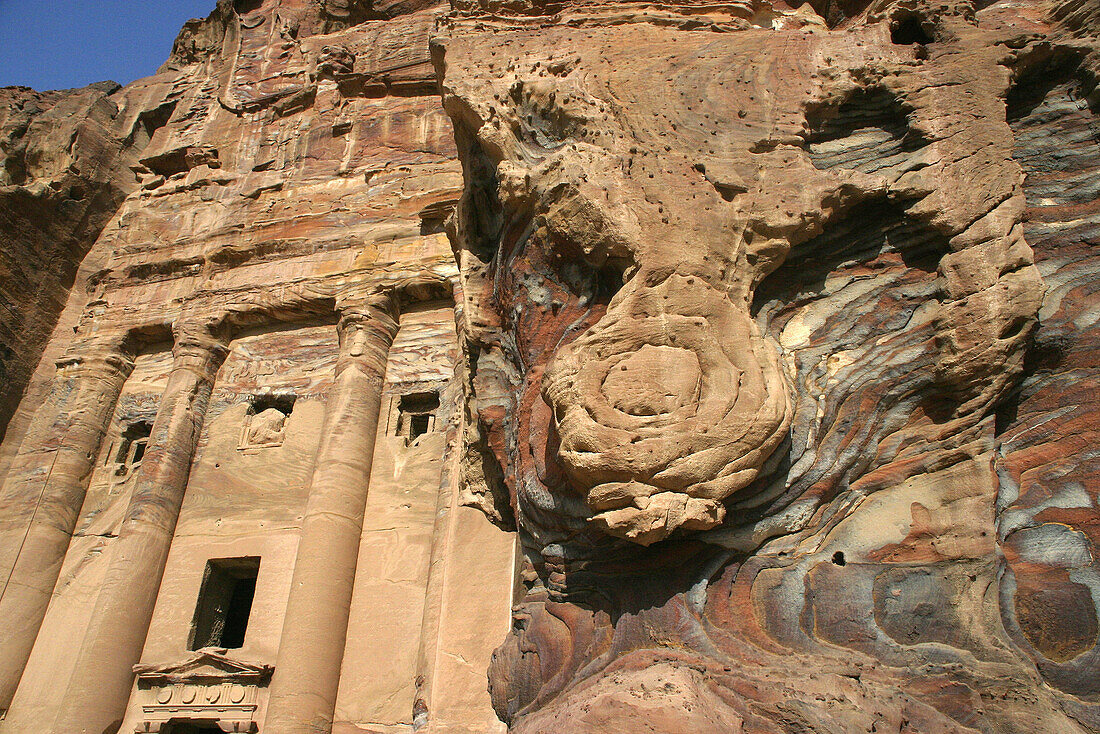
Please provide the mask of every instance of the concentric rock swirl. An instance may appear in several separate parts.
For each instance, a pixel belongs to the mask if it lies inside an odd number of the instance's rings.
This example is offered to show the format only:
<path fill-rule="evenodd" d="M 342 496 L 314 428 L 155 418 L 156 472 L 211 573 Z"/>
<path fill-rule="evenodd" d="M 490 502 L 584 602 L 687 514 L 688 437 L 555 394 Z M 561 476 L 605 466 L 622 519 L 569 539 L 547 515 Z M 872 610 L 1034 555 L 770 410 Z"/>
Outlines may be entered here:
<path fill-rule="evenodd" d="M 791 407 L 774 351 L 768 348 L 745 310 L 698 277 L 673 274 L 658 285 L 627 290 L 596 325 L 559 354 L 544 378 L 543 393 L 553 410 L 561 439 L 560 457 L 575 484 L 584 491 L 595 522 L 608 533 L 646 545 L 665 538 L 676 528 L 707 529 L 721 523 L 725 515 L 723 500 L 749 484 L 782 439 L 790 420 Z"/>

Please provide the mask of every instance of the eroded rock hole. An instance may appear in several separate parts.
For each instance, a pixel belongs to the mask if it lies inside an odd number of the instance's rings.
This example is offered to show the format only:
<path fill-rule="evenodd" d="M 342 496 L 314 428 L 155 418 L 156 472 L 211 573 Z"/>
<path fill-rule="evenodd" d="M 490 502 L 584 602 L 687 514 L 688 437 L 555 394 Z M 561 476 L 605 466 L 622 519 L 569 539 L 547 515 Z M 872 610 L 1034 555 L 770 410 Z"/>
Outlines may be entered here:
<path fill-rule="evenodd" d="M 421 222 L 420 235 L 430 235 L 444 232 L 446 220 L 453 212 L 457 202 L 451 200 L 434 203 L 422 209 L 419 214 Z"/>
<path fill-rule="evenodd" d="M 843 24 L 850 19 L 860 15 L 869 4 L 869 0 L 809 0 L 810 5 L 818 15 L 824 18 L 829 28 L 835 28 Z M 790 2 L 791 7 L 801 7 L 802 2 Z"/>
<path fill-rule="evenodd" d="M 871 279 L 883 279 L 883 289 L 873 292 L 890 300 L 890 311 L 876 310 L 860 288 L 852 288 L 852 297 L 858 299 L 847 312 L 849 326 L 865 309 L 869 323 L 901 322 L 890 328 L 900 328 L 916 308 L 935 293 L 934 283 L 940 259 L 950 250 L 946 238 L 908 216 L 901 205 L 878 199 L 856 207 L 839 221 L 831 225 L 820 235 L 792 249 L 783 265 L 763 281 L 755 292 L 751 313 L 786 320 L 784 316 L 823 296 L 843 300 L 844 285 L 855 285 Z"/>
<path fill-rule="evenodd" d="M 841 168 L 870 173 L 902 172 L 916 166 L 912 153 L 928 143 L 908 126 L 908 112 L 897 97 L 884 89 L 868 89 L 856 92 L 838 105 L 821 105 L 807 109 L 807 122 L 811 131 L 806 140 L 806 147 L 813 165 L 822 170 Z"/>
<path fill-rule="evenodd" d="M 892 43 L 899 45 L 927 45 L 933 43 L 935 39 L 920 16 L 912 13 L 892 20 L 890 34 Z"/>
<path fill-rule="evenodd" d="M 132 141 L 143 147 L 150 141 L 156 131 L 166 125 L 174 112 L 177 102 L 173 100 L 164 103 L 154 108 L 141 112 L 136 120 L 130 136 Z"/>
<path fill-rule="evenodd" d="M 1100 125 L 1087 100 L 1085 88 L 1077 78 L 1073 59 L 1056 59 L 1036 67 L 1019 79 L 1007 98 L 1007 120 L 1014 133 L 1014 156 L 1025 173 L 1024 191 L 1028 206 L 1028 215 L 1025 219 L 1025 235 L 1041 259 L 1043 250 L 1100 245 Z"/>
<path fill-rule="evenodd" d="M 608 304 L 624 285 L 625 266 L 617 262 L 607 264 L 597 271 L 595 289 L 593 300 L 598 303 Z"/>
<path fill-rule="evenodd" d="M 477 142 L 476 137 L 460 125 L 456 125 L 455 131 L 456 141 L 467 149 L 466 155 L 462 157 L 463 172 L 466 183 L 465 191 L 458 204 L 456 214 L 459 235 L 464 241 L 465 247 L 480 260 L 487 263 L 493 259 L 499 249 L 503 217 L 503 208 L 497 193 L 497 180 L 496 165 Z"/>
<path fill-rule="evenodd" d="M 836 551 L 832 556 L 832 564 L 839 566 L 846 566 L 846 561 L 844 553 L 841 551 Z"/>
<path fill-rule="evenodd" d="M 247 15 L 259 9 L 263 4 L 263 0 L 234 0 L 233 5 L 235 12 L 239 15 Z"/>
<path fill-rule="evenodd" d="M 186 172 L 201 165 L 206 165 L 212 168 L 220 168 L 220 163 L 218 150 L 209 145 L 193 146 L 189 145 L 173 149 L 141 159 L 140 163 L 150 169 L 153 173 L 167 177 L 180 173 Z"/>

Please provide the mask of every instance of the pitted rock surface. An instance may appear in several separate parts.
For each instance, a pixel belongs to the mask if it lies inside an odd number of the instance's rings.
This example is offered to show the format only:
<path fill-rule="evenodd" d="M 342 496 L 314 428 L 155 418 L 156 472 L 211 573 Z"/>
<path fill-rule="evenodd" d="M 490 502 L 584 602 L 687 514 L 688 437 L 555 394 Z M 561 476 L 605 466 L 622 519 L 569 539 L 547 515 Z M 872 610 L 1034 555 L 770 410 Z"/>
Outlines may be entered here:
<path fill-rule="evenodd" d="M 1100 732 L 1100 488 L 1097 443 L 1100 336 L 1100 9 L 1094 0 L 734 0 L 730 2 L 573 0 L 219 0 L 208 18 L 188 22 L 159 73 L 129 85 L 62 91 L 0 90 L 0 429 L 14 415 L 0 451 L 0 604 L 8 623 L 0 655 L 0 734 L 172 728 L 147 714 L 177 695 L 148 682 L 201 660 L 262 671 L 254 720 L 201 722 L 291 733 L 386 731 L 560 733 Z M 262 556 L 252 636 L 239 651 L 181 650 L 208 559 Z"/>
<path fill-rule="evenodd" d="M 1098 493 L 1088 451 L 1064 443 L 1086 439 L 1090 403 L 1077 391 L 1097 363 L 1082 356 L 1097 296 L 1083 283 L 1095 238 L 1090 173 L 1095 152 L 1096 14 L 1085 4 L 930 3 L 692 4 L 457 3 L 435 39 L 445 107 L 454 122 L 466 183 L 452 234 L 462 271 L 480 446 L 496 459 L 499 492 L 510 499 L 527 555 L 527 595 L 489 671 L 495 706 L 516 731 L 678 731 L 1095 731 L 1098 722 L 1089 668 L 1097 650 L 1094 517 Z M 656 710 L 697 711 L 689 726 L 664 720 Z"/>

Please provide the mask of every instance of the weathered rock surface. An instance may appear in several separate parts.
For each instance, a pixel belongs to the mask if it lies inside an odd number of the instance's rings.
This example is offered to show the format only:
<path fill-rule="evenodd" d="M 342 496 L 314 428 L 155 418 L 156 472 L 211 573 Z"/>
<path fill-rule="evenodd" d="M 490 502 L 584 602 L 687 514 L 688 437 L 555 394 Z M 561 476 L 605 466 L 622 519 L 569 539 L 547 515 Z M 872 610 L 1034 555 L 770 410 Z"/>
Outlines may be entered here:
<path fill-rule="evenodd" d="M 427 40 L 439 11 L 415 2 L 221 1 L 208 18 L 187 23 L 161 72 L 114 92 L 86 91 L 72 99 L 113 110 L 105 119 L 73 109 L 51 136 L 113 124 L 144 138 L 97 160 L 104 190 L 86 218 L 103 224 L 32 384 L 0 454 L 6 462 L 0 501 L 0 732 L 189 731 L 191 725 L 237 731 L 408 732 L 428 721 L 438 732 L 500 731 L 485 684 L 487 659 L 508 628 L 514 537 L 462 502 L 455 469 L 463 421 L 454 289 L 457 271 L 443 225 L 462 189 L 452 132 L 440 102 Z M 52 156 L 64 181 L 68 140 L 29 136 Z M 12 213 L 34 226 L 39 212 L 15 208 Z M 19 297 L 5 292 L 4 308 L 22 309 Z M 21 386 L 5 383 L 5 398 L 18 400 Z M 33 275 L 48 270 L 36 261 L 21 261 Z M 109 187 L 116 170 L 126 186 Z"/>
<path fill-rule="evenodd" d="M 6 386 L 0 398 L 0 438 L 5 431 L 66 302 L 79 267 L 101 231 L 127 194 L 137 187 L 133 174 L 128 168 L 149 138 L 151 121 L 141 118 L 140 101 L 118 93 L 118 84 L 105 82 L 80 89 L 39 92 L 23 87 L 0 88 L 0 258 L 0 384 Z"/>
<path fill-rule="evenodd" d="M 736 0 L 732 3 L 454 0 L 449 8 L 418 0 L 221 0 L 208 18 L 187 23 L 159 74 L 127 86 L 52 93 L 4 90 L 2 216 L 12 220 L 0 250 L 19 270 L 2 284 L 5 401 L 21 405 L 0 449 L 0 733 L 233 730 L 281 733 L 632 732 L 1100 732 L 1100 488 L 1097 459 L 1100 245 L 1100 9 L 1094 1 Z M 65 272 L 42 265 L 64 252 Z"/>
<path fill-rule="evenodd" d="M 435 42 L 445 106 L 454 123 L 466 184 L 452 233 L 464 280 L 476 431 L 468 441 L 491 454 L 498 469 L 468 473 L 511 503 L 525 548 L 527 594 L 489 671 L 494 705 L 515 731 L 1097 731 L 1096 465 L 1091 456 L 1096 280 L 1096 4 L 875 2 L 804 4 L 456 3 Z"/>

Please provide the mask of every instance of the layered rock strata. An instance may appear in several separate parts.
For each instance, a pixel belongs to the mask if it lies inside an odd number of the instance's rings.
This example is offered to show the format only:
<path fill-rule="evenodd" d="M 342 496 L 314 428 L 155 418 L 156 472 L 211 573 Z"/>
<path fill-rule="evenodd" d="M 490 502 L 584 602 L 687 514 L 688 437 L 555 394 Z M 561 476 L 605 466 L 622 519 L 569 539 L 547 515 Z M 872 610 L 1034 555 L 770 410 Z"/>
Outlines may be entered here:
<path fill-rule="evenodd" d="M 104 82 L 81 89 L 38 92 L 21 86 L 0 89 L 0 266 L 0 384 L 6 386 L 0 398 L 0 437 L 3 436 L 66 302 L 80 266 L 104 226 L 136 183 L 129 165 L 133 164 L 158 124 L 163 124 L 140 94 L 120 94 L 116 83 Z"/>
<path fill-rule="evenodd" d="M 462 506 L 454 465 L 461 428 L 453 257 L 442 224 L 462 191 L 450 124 L 441 108 L 427 41 L 439 10 L 416 4 L 222 0 L 207 19 L 188 22 L 160 73 L 119 90 L 97 88 L 76 93 L 91 112 L 70 111 L 73 129 L 108 123 L 146 136 L 98 153 L 103 194 L 87 188 L 88 221 L 102 227 L 20 412 L 29 418 L 5 443 L 7 466 L 0 495 L 0 731 L 11 732 L 193 731 L 409 731 L 429 721 L 438 732 L 501 730 L 485 688 L 484 661 L 507 628 L 514 541 L 476 510 Z M 473 585 L 462 582 L 462 568 L 483 568 Z M 13 214 L 34 225 L 39 214 L 23 206 Z M 17 401 L 21 386 L 9 382 L 4 397 Z M 475 601 L 462 598 L 479 584 L 485 588 Z M 21 258 L 32 275 L 47 268 Z M 4 291 L 6 308 L 22 298 Z"/>
<path fill-rule="evenodd" d="M 1090 4 L 924 3 L 773 4 L 485 3 L 456 3 L 436 39 L 436 58 L 466 180 L 452 231 L 471 322 L 472 410 L 479 418 L 467 441 L 492 457 L 492 473 L 470 464 L 469 476 L 513 509 L 525 552 L 525 596 L 488 672 L 495 706 L 514 731 L 1097 731 L 1096 655 L 1095 472 L 1089 457 L 1091 348 L 1094 206 L 1096 24 Z"/>
<path fill-rule="evenodd" d="M 1095 406 L 1099 134 L 1100 15 L 1094 2 L 740 1 L 727 3 L 543 2 L 362 3 L 355 0 L 220 0 L 208 19 L 188 22 L 159 74 L 130 85 L 51 94 L 5 89 L 3 205 L 19 236 L 0 248 L 22 270 L 4 283 L 8 415 L 22 398 L 0 450 L 0 732 L 200 731 L 355 732 L 1100 732 Z M 63 250 L 68 270 L 46 276 L 36 258 Z M 39 291 L 53 304 L 32 313 L 20 300 Z"/>

